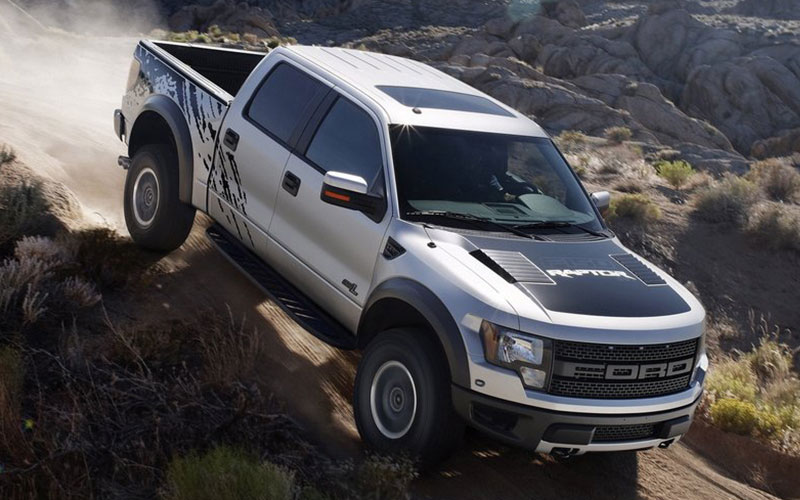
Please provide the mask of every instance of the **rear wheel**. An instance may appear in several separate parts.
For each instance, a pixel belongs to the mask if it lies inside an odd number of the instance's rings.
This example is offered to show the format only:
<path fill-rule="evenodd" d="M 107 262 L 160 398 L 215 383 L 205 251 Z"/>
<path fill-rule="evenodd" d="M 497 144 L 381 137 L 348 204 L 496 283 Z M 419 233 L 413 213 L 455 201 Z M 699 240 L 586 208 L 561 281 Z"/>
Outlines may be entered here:
<path fill-rule="evenodd" d="M 424 467 L 432 466 L 448 456 L 463 435 L 464 425 L 456 415 L 452 405 L 448 364 L 437 342 L 427 332 L 411 329 L 393 329 L 379 334 L 367 348 L 358 367 L 354 395 L 354 410 L 356 423 L 362 439 L 368 448 L 381 452 L 394 453 L 408 453 Z"/>
<path fill-rule="evenodd" d="M 184 242 L 192 227 L 195 213 L 195 208 L 179 200 L 178 162 L 173 149 L 165 145 L 154 144 L 141 147 L 134 156 L 127 174 L 124 197 L 124 210 L 127 228 L 134 242 L 145 248 L 161 251 L 170 251 L 176 249 Z"/>

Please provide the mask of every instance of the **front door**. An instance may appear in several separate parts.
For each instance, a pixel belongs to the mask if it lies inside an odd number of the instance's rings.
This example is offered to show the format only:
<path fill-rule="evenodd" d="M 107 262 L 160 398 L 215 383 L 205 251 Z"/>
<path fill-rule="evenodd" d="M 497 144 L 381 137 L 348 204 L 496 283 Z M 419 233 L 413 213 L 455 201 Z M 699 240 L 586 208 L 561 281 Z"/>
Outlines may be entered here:
<path fill-rule="evenodd" d="M 353 326 L 354 318 L 368 297 L 373 271 L 390 218 L 388 213 L 377 223 L 362 212 L 328 204 L 320 199 L 325 171 L 335 171 L 358 175 L 367 181 L 370 193 L 385 196 L 384 167 L 387 153 L 382 132 L 372 112 L 343 95 L 338 95 L 306 146 L 300 146 L 290 157 L 285 169 L 283 188 L 279 190 L 275 211 L 269 234 L 286 253 L 285 259 L 297 259 L 302 266 L 293 266 L 296 284 L 305 286 L 306 293 L 327 308 L 347 326 Z M 308 269 L 307 279 L 302 279 L 303 269 Z"/>
<path fill-rule="evenodd" d="M 289 61 L 279 58 L 273 66 L 265 69 L 266 76 L 260 81 L 248 81 L 238 95 L 245 96 L 252 92 L 252 99 L 235 100 L 224 122 L 209 182 L 208 210 L 212 217 L 253 250 L 263 255 L 267 244 L 267 230 L 271 221 L 283 171 L 297 138 L 308 118 L 330 90 L 330 85 L 314 77 Z"/>

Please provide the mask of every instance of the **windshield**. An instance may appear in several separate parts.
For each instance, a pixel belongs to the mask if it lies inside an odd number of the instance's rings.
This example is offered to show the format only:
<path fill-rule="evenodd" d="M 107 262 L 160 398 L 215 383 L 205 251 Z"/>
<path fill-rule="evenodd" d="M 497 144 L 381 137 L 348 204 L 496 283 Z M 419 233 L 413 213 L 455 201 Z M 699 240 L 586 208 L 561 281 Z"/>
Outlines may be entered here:
<path fill-rule="evenodd" d="M 573 225 L 592 230 L 602 230 L 590 201 L 574 175 L 550 139 L 433 128 L 400 126 L 391 126 L 394 167 L 402 216 L 411 217 L 439 212 L 464 214 L 519 227 L 561 227 Z"/>

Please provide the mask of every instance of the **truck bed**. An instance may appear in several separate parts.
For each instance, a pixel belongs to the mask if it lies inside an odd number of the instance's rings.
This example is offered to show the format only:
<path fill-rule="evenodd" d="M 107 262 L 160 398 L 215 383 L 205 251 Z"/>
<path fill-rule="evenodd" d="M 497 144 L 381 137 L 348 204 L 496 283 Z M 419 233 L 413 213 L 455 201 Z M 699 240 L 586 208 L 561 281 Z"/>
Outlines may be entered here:
<path fill-rule="evenodd" d="M 266 55 L 266 53 L 211 47 L 201 45 L 158 41 L 153 41 L 151 44 L 161 49 L 187 68 L 176 68 L 185 70 L 190 69 L 202 76 L 228 93 L 231 97 L 235 97 L 242 85 L 253 70 Z"/>

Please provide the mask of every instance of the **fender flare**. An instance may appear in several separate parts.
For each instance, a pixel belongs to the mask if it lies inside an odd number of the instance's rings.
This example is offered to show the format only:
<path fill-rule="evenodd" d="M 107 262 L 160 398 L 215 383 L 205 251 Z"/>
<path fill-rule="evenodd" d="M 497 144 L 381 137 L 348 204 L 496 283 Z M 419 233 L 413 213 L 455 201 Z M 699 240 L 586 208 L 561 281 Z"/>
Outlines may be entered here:
<path fill-rule="evenodd" d="M 400 300 L 412 307 L 423 316 L 438 337 L 448 361 L 452 382 L 463 387 L 470 387 L 469 364 L 465 344 L 458 326 L 455 320 L 445 305 L 430 289 L 415 281 L 405 278 L 390 278 L 377 286 L 372 292 L 363 310 L 359 323 L 359 337 L 362 332 L 360 328 L 372 306 L 381 300 L 387 298 Z"/>
<path fill-rule="evenodd" d="M 179 198 L 183 203 L 192 204 L 193 174 L 193 144 L 186 118 L 177 104 L 171 99 L 163 95 L 152 95 L 146 101 L 140 110 L 136 120 L 131 128 L 130 137 L 134 137 L 140 117 L 147 112 L 154 112 L 163 119 L 172 133 L 178 159 L 179 179 Z M 129 156 L 133 157 L 133 141 L 129 143 Z"/>

